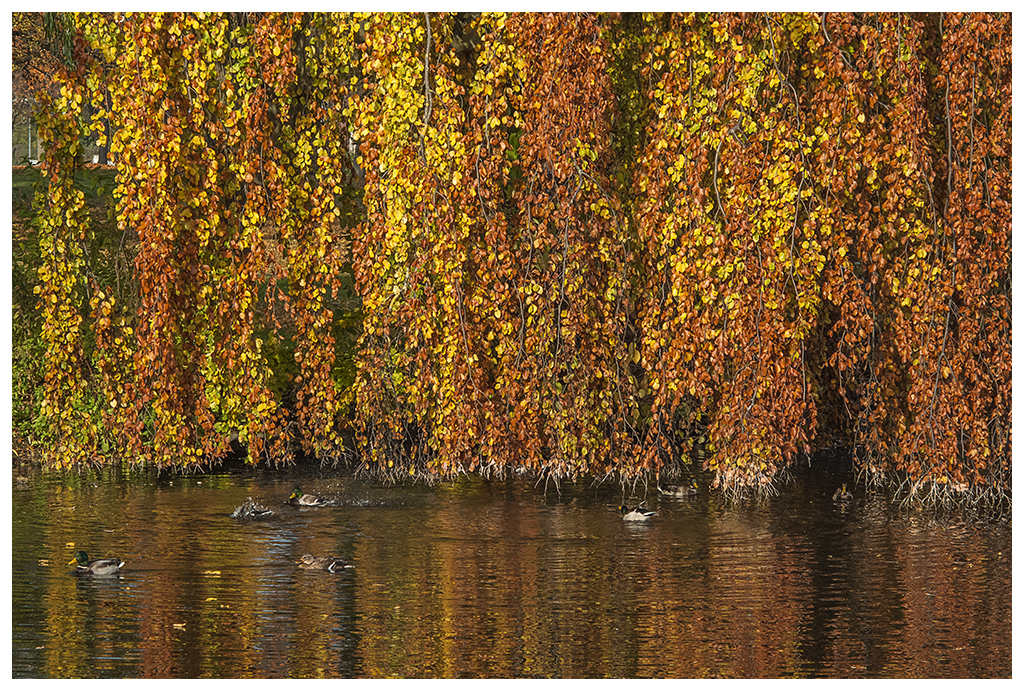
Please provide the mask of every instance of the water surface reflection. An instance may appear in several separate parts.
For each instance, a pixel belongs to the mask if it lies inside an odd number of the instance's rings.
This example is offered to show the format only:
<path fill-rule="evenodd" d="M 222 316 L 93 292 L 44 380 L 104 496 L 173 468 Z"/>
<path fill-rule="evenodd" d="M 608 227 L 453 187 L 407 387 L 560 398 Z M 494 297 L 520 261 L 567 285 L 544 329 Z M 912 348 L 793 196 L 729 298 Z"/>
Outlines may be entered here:
<path fill-rule="evenodd" d="M 262 473 L 140 478 L 110 474 L 102 480 L 37 473 L 16 484 L 13 493 L 13 673 L 15 677 L 1004 677 L 1010 676 L 1011 528 L 1005 523 L 895 511 L 883 497 L 859 495 L 846 510 L 832 505 L 829 482 L 808 476 L 768 502 L 728 506 L 706 492 L 693 499 L 646 498 L 660 513 L 650 524 L 626 525 L 615 509 L 624 498 L 617 486 L 563 485 L 560 493 L 517 481 L 498 483 L 469 478 L 435 487 L 388 487 L 350 479 L 302 477 L 303 489 L 334 498 L 337 507 L 300 508 L 281 505 L 298 479 Z M 128 563 L 118 578 L 74 578 L 65 564 L 77 548 L 95 558 L 118 555 Z M 357 566 L 341 574 L 300 570 L 294 562 L 304 553 L 343 557 Z M 277 516 L 259 521 L 237 521 L 229 515 L 249 497 L 273 509 Z"/>

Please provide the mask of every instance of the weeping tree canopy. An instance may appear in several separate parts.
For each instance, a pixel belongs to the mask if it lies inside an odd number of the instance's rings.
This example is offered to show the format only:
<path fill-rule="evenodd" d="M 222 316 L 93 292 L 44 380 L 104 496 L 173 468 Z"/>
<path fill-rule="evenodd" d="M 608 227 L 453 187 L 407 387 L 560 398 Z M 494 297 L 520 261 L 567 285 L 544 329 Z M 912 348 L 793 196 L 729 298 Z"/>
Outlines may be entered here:
<path fill-rule="evenodd" d="M 998 499 L 1010 493 L 1011 18 L 1009 14 L 152 14 L 74 14 L 72 58 L 38 116 L 47 157 L 38 199 L 38 309 L 45 351 L 43 395 L 33 403 L 52 425 L 44 460 L 55 466 L 120 459 L 174 466 L 198 466 L 224 456 L 237 441 L 253 462 L 278 462 L 302 454 L 395 478 L 528 471 L 556 478 L 712 471 L 716 487 L 766 490 L 795 459 L 823 448 L 846 447 L 869 483 L 902 482 L 910 494 Z M 96 228 L 74 181 L 82 139 L 108 131 L 117 175 L 110 206 L 117 230 Z M 116 233 L 129 270 L 114 281 L 97 266 L 111 258 L 91 250 L 101 232 Z"/>

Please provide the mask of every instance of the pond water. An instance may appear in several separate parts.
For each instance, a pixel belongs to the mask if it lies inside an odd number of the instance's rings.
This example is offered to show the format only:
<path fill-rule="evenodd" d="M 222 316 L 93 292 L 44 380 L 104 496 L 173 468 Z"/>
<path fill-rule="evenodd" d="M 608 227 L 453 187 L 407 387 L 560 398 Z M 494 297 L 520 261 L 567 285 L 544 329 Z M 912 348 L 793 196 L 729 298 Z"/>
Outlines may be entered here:
<path fill-rule="evenodd" d="M 402 678 L 803 677 L 1009 677 L 1011 673 L 1011 522 L 964 515 L 899 509 L 884 496 L 855 491 L 850 507 L 833 505 L 834 478 L 809 474 L 784 487 L 781 495 L 760 502 L 728 503 L 705 488 L 693 499 L 645 498 L 660 513 L 647 524 L 627 524 L 615 509 L 624 500 L 645 499 L 642 486 L 625 494 L 617 484 L 563 483 L 559 490 L 519 479 L 499 482 L 471 478 L 435 485 L 389 486 L 329 473 L 242 471 L 188 476 L 107 471 L 83 475 L 44 473 L 20 466 L 12 486 L 12 673 L 15 678 L 129 677 L 134 678 L 258 677 Z M 118 576 L 76 577 L 67 563 L 78 550 L 127 562 Z M 345 558 L 356 567 L 337 573 L 297 569 L 296 561 L 305 553 Z M 282 504 L 294 486 L 332 499 L 334 506 L 298 508 Z M 243 522 L 229 515 L 249 497 L 274 510 L 273 518 Z"/>

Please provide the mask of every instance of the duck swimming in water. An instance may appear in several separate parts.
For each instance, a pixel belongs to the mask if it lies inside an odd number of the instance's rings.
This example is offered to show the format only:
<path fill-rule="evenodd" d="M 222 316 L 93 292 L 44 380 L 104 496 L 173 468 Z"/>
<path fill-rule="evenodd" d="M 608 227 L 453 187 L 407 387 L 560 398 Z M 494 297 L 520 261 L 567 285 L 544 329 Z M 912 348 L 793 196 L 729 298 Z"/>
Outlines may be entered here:
<path fill-rule="evenodd" d="M 852 494 L 848 492 L 846 482 L 841 487 L 836 490 L 832 497 L 834 502 L 845 503 L 852 500 Z"/>
<path fill-rule="evenodd" d="M 303 493 L 302 488 L 296 487 L 284 503 L 301 506 L 313 506 L 326 504 L 326 500 L 316 495 L 308 494 Z"/>
<path fill-rule="evenodd" d="M 232 518 L 249 520 L 267 518 L 274 516 L 274 512 L 266 507 L 254 501 L 249 497 L 243 505 L 236 508 L 231 515 Z"/>
<path fill-rule="evenodd" d="M 116 558 L 112 558 L 100 559 L 90 562 L 87 553 L 83 551 L 78 551 L 68 565 L 77 564 L 76 573 L 80 575 L 111 575 L 116 573 L 126 563 Z"/>
<path fill-rule="evenodd" d="M 345 569 L 354 568 L 354 566 L 338 558 L 328 557 L 315 557 L 311 554 L 304 554 L 297 563 L 300 568 L 314 570 L 325 570 L 332 573 Z"/>
<path fill-rule="evenodd" d="M 695 496 L 698 492 L 698 487 L 695 479 L 691 479 L 689 485 L 667 485 L 664 487 L 659 487 L 659 492 L 667 496 L 680 497 Z"/>
<path fill-rule="evenodd" d="M 658 513 L 655 511 L 644 509 L 639 507 L 631 509 L 624 505 L 620 505 L 619 510 L 622 515 L 623 520 L 628 521 L 644 521 L 649 519 Z"/>

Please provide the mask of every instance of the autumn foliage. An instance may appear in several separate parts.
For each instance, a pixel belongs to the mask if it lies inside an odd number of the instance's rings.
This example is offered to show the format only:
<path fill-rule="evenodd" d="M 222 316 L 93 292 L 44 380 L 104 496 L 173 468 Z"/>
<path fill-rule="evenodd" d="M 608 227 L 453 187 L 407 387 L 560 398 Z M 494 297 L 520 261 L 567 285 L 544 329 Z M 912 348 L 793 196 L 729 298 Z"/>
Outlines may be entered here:
<path fill-rule="evenodd" d="M 846 447 L 868 483 L 902 482 L 908 494 L 1002 498 L 1010 488 L 1011 19 L 1009 14 L 548 15 L 549 14 L 82 14 L 75 17 L 77 71 L 62 72 L 60 96 L 40 108 L 40 131 L 49 143 L 39 229 L 46 250 L 38 287 L 48 352 L 45 408 L 59 440 L 45 451 L 53 465 L 118 458 L 187 467 L 225 456 L 236 439 L 256 461 L 279 462 L 298 452 L 392 477 L 526 471 L 550 477 L 638 477 L 706 468 L 726 490 L 769 489 L 788 466 L 821 448 Z M 71 181 L 84 125 L 98 131 L 108 118 L 117 168 L 117 226 L 134 249 L 134 298 L 120 301 L 88 271 L 81 248 L 90 232 Z M 359 292 L 361 313 L 341 307 L 349 284 Z M 348 349 L 342 336 L 360 313 L 359 343 Z"/>

